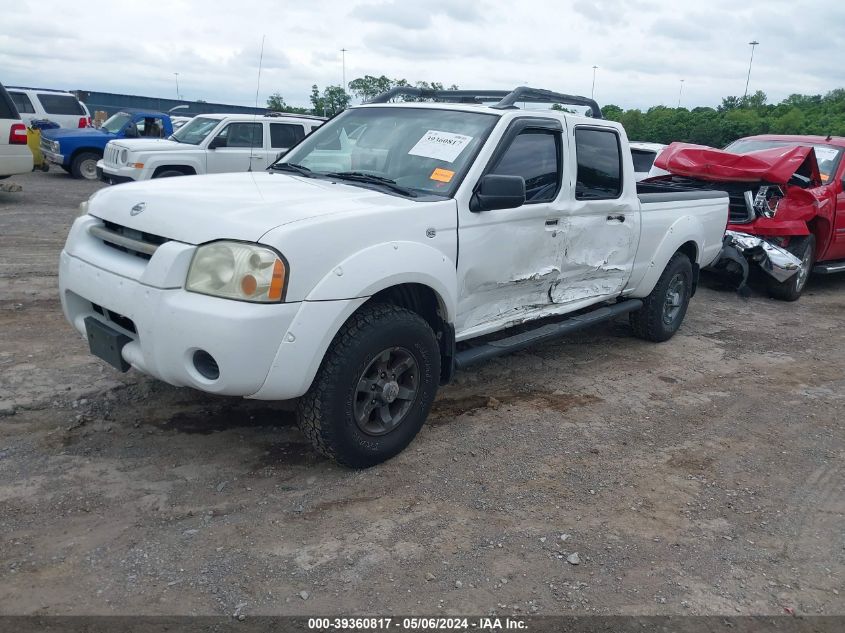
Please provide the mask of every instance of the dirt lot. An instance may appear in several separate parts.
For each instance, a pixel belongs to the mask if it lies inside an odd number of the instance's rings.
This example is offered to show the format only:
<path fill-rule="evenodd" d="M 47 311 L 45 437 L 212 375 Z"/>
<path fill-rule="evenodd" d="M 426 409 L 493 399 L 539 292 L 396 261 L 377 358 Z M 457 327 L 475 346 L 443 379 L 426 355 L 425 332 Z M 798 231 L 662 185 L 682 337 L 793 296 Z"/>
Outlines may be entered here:
<path fill-rule="evenodd" d="M 284 614 L 535 613 L 714 614 L 845 613 L 845 327 L 845 277 L 811 280 L 806 296 L 796 304 L 774 302 L 757 292 L 748 300 L 710 285 L 698 292 L 678 337 L 658 346 L 632 338 L 622 320 L 569 339 L 487 363 L 442 391 L 431 419 L 408 451 L 388 463 L 364 472 L 347 471 L 313 455 L 282 405 L 215 397 L 170 387 L 132 372 L 121 375 L 95 359 L 61 315 L 56 286 L 57 257 L 78 204 L 99 185 L 72 180 L 61 171 L 20 177 L 23 193 L 0 195 L 0 612 L 23 614 Z M 581 564 L 566 562 L 576 551 Z"/>

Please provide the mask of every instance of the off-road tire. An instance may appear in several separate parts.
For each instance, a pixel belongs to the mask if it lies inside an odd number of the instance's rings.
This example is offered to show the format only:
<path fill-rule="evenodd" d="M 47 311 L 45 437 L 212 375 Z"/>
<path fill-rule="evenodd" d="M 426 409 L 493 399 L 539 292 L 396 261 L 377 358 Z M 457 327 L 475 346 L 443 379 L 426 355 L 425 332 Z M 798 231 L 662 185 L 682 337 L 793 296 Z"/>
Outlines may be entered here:
<path fill-rule="evenodd" d="M 71 175 L 75 178 L 80 179 L 93 180 L 97 180 L 96 166 L 96 162 L 100 160 L 101 156 L 93 152 L 81 152 L 73 158 L 71 165 Z M 90 160 L 95 164 L 93 169 L 90 168 Z"/>
<path fill-rule="evenodd" d="M 770 296 L 776 299 L 786 301 L 795 301 L 799 299 L 807 283 L 814 264 L 816 243 L 814 235 L 811 234 L 803 238 L 794 238 L 786 249 L 802 260 L 802 269 L 784 282 L 779 282 L 767 274 L 767 289 Z"/>
<path fill-rule="evenodd" d="M 169 169 L 171 170 L 165 170 L 161 172 L 154 175 L 153 178 L 162 178 L 183 176 L 186 175 L 185 173 L 177 170 Z"/>
<path fill-rule="evenodd" d="M 427 417 L 439 385 L 440 367 L 439 347 L 434 333 L 426 321 L 416 313 L 393 305 L 376 303 L 364 306 L 343 325 L 328 349 L 310 389 L 297 403 L 297 423 L 317 451 L 343 465 L 354 468 L 367 468 L 388 460 L 403 450 L 416 436 Z M 413 355 L 418 367 L 419 384 L 412 404 L 397 427 L 383 435 L 368 435 L 359 427 L 353 412 L 359 378 L 375 356 L 391 347 L 402 347 Z"/>
<path fill-rule="evenodd" d="M 643 308 L 629 314 L 629 321 L 635 336 L 647 340 L 655 342 L 662 342 L 668 340 L 676 333 L 684 319 L 691 295 L 693 277 L 692 264 L 687 256 L 679 251 L 671 258 L 651 293 L 643 299 Z M 679 310 L 668 324 L 664 321 L 665 309 L 671 286 L 678 276 L 683 280 L 683 290 Z"/>

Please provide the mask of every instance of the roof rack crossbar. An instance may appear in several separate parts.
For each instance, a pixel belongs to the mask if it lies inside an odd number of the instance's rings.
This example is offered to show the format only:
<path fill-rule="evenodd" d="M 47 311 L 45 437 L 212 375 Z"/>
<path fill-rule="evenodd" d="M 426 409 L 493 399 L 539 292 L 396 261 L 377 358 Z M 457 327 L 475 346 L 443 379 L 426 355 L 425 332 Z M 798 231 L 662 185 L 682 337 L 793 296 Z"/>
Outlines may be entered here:
<path fill-rule="evenodd" d="M 589 98 L 522 86 L 510 91 L 506 90 L 435 90 L 407 86 L 396 87 L 369 100 L 368 104 L 386 103 L 397 97 L 405 96 L 423 99 L 438 99 L 444 101 L 479 104 L 487 102 L 495 102 L 491 107 L 498 109 L 509 109 L 515 107 L 517 102 L 544 103 L 556 103 L 566 105 L 575 105 L 589 107 L 592 118 L 602 118 L 601 110 L 596 101 Z"/>

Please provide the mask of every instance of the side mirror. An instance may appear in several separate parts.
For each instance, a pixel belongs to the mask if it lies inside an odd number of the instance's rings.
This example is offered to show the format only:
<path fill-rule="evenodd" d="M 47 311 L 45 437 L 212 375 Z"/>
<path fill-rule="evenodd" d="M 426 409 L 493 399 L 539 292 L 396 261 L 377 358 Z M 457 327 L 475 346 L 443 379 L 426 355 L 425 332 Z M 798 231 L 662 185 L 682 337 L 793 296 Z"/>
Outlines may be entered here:
<path fill-rule="evenodd" d="M 525 180 L 519 176 L 489 174 L 481 178 L 470 202 L 470 210 L 474 212 L 514 208 L 521 206 L 525 203 Z"/>
<path fill-rule="evenodd" d="M 227 146 L 226 139 L 219 136 L 216 136 L 209 144 L 208 149 L 211 150 Z"/>

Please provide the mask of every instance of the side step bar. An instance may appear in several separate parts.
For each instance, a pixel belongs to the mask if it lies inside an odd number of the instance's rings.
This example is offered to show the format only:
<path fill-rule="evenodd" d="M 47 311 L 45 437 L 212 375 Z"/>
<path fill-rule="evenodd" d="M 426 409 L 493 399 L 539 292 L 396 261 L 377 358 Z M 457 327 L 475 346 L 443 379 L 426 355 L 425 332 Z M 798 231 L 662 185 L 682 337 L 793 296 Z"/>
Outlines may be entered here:
<path fill-rule="evenodd" d="M 845 261 L 836 261 L 834 262 L 817 264 L 813 267 L 812 272 L 818 274 L 830 274 L 842 272 L 845 272 Z"/>
<path fill-rule="evenodd" d="M 532 330 L 520 333 L 510 337 L 462 350 L 456 353 L 455 360 L 455 369 L 463 369 L 471 365 L 502 355 L 526 348 L 535 344 L 549 341 L 571 333 L 611 319 L 619 315 L 628 313 L 640 309 L 644 303 L 638 299 L 631 299 L 615 304 L 601 307 L 590 312 L 571 317 L 563 321 L 544 325 Z"/>

